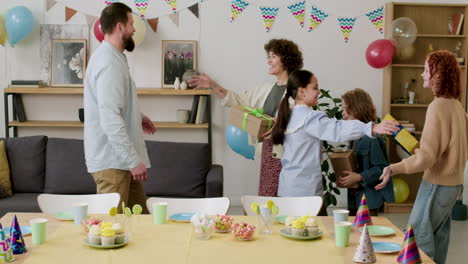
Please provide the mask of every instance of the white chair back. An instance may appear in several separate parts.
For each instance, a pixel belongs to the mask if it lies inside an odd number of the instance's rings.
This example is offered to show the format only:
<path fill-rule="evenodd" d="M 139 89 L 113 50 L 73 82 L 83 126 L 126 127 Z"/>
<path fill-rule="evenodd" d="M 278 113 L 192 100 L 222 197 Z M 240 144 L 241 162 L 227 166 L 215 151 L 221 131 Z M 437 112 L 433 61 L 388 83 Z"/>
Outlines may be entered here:
<path fill-rule="evenodd" d="M 59 212 L 72 211 L 72 204 L 76 202 L 83 202 L 88 203 L 88 214 L 107 214 L 110 208 L 119 206 L 120 195 L 117 193 L 108 193 L 106 194 L 76 195 L 68 195 L 46 194 L 41 194 L 37 197 L 37 201 L 41 210 L 43 213 L 52 214 Z"/>
<path fill-rule="evenodd" d="M 279 209 L 278 215 L 295 216 L 303 216 L 305 215 L 316 216 L 320 210 L 322 203 L 322 198 L 319 196 L 295 197 L 272 197 L 260 196 L 244 195 L 241 199 L 244 214 L 249 215 L 257 215 L 250 210 L 250 205 L 255 202 L 259 203 L 261 205 L 266 204 L 267 200 L 272 200 Z"/>
<path fill-rule="evenodd" d="M 226 215 L 230 205 L 230 201 L 227 197 L 205 198 L 167 198 L 153 197 L 148 199 L 147 200 L 147 207 L 150 213 L 154 212 L 153 211 L 152 204 L 158 202 L 164 202 L 168 203 L 167 211 L 167 215 L 170 216 L 177 213 L 190 213 L 203 212 L 212 215 L 217 214 Z"/>

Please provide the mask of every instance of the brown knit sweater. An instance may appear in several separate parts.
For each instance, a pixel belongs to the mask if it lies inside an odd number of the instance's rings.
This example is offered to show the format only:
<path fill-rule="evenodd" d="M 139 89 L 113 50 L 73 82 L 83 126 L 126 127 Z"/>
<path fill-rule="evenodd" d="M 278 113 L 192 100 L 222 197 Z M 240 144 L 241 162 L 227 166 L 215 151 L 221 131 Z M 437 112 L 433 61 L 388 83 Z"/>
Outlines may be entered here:
<path fill-rule="evenodd" d="M 466 162 L 468 158 L 468 117 L 459 101 L 455 99 L 439 98 L 434 99 L 427 109 L 426 119 L 419 147 L 412 156 L 397 163 L 391 165 L 392 175 L 403 174 L 409 174 L 424 171 L 423 179 L 433 184 L 451 186 L 463 184 L 464 180 L 463 174 Z"/>

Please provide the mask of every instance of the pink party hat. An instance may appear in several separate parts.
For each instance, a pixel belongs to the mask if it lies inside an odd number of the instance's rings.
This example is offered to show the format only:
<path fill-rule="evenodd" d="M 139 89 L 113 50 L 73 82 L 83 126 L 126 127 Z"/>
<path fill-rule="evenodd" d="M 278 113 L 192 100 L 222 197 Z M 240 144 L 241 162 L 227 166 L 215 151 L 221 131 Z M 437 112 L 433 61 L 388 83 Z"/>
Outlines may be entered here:
<path fill-rule="evenodd" d="M 356 227 L 360 227 L 365 225 L 365 224 L 369 225 L 373 225 L 369 210 L 367 205 L 367 201 L 364 193 L 363 195 L 360 204 L 359 208 L 356 214 L 353 225 Z"/>
<path fill-rule="evenodd" d="M 10 237 L 11 247 L 14 255 L 26 253 L 27 251 L 24 239 L 23 238 L 20 226 L 17 219 L 17 218 L 16 214 L 13 219 L 13 220 L 10 231 Z"/>
<path fill-rule="evenodd" d="M 398 264 L 399 263 L 410 264 L 422 263 L 415 237 L 412 225 L 409 225 L 404 240 L 402 248 L 397 259 Z"/>
<path fill-rule="evenodd" d="M 4 231 L 2 226 L 0 223 L 0 263 L 5 263 L 12 262 L 14 259 L 13 253 L 9 243 L 6 239 Z"/>
<path fill-rule="evenodd" d="M 367 225 L 364 225 L 361 235 L 360 240 L 360 242 L 355 252 L 353 259 L 354 262 L 361 263 L 375 263 L 376 261 L 376 256 L 375 256 L 373 247 L 372 242 L 367 229 Z"/>

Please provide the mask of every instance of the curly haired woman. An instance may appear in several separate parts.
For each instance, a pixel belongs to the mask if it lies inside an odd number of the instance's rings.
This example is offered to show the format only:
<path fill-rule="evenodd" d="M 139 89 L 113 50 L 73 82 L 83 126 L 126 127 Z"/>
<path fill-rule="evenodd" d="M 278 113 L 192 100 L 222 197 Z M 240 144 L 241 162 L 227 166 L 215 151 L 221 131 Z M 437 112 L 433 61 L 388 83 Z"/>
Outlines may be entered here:
<path fill-rule="evenodd" d="M 269 66 L 268 73 L 276 77 L 276 81 L 272 82 L 267 82 L 253 89 L 248 90 L 244 90 L 239 93 L 227 89 L 222 86 L 205 74 L 198 76 L 193 76 L 189 82 L 189 86 L 198 89 L 203 89 L 211 88 L 216 96 L 221 99 L 223 105 L 229 107 L 237 105 L 241 105 L 256 108 L 263 108 L 264 112 L 272 117 L 276 115 L 278 106 L 285 93 L 289 72 L 303 68 L 303 59 L 302 54 L 298 47 L 294 42 L 284 39 L 271 39 L 264 47 L 267 54 L 267 62 Z M 270 139 L 265 139 L 262 148 L 262 155 L 259 191 L 259 196 L 277 196 L 279 176 L 281 169 L 281 164 L 280 159 L 272 157 L 272 153 L 273 145 Z"/>
<path fill-rule="evenodd" d="M 385 168 L 381 177 L 382 183 L 376 186 L 377 190 L 383 188 L 394 174 L 409 174 L 424 171 L 423 178 L 410 217 L 409 222 L 413 227 L 418 246 L 437 263 L 441 264 L 445 263 L 450 239 L 450 230 L 451 212 L 456 200 L 457 195 L 461 190 L 464 179 L 463 172 L 468 156 L 468 117 L 460 101 L 461 94 L 460 69 L 454 55 L 448 51 L 437 51 L 429 54 L 425 63 L 425 68 L 422 74 L 424 88 L 431 88 L 435 97 L 427 109 L 425 122 L 419 149 L 410 157 Z"/>

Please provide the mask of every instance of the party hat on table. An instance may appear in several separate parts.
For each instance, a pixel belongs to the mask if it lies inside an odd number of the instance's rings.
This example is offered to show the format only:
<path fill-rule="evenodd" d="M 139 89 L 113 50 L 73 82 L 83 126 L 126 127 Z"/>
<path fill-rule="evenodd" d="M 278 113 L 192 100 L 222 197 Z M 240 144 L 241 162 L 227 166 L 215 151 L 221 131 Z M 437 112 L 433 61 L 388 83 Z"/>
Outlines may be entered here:
<path fill-rule="evenodd" d="M 359 208 L 356 214 L 353 225 L 356 227 L 360 227 L 365 225 L 365 224 L 369 225 L 373 225 L 368 206 L 367 205 L 367 201 L 364 193 L 363 195 L 360 204 Z"/>
<path fill-rule="evenodd" d="M 399 263 L 410 264 L 422 263 L 415 237 L 413 229 L 411 225 L 409 225 L 409 226 L 406 233 L 402 247 L 402 248 L 397 259 L 398 264 Z"/>
<path fill-rule="evenodd" d="M 13 251 L 13 254 L 22 254 L 27 252 L 26 246 L 22 234 L 20 226 L 17 219 L 17 218 L 16 214 L 13 219 L 10 231 L 10 237 L 11 247 Z"/>
<path fill-rule="evenodd" d="M 9 243 L 7 239 L 6 241 L 6 237 L 2 226 L 0 222 L 0 264 L 5 263 L 12 262 L 14 259 L 13 253 Z"/>
<path fill-rule="evenodd" d="M 355 252 L 353 259 L 354 262 L 361 263 L 374 263 L 376 262 L 376 258 L 373 247 L 372 242 L 367 229 L 367 225 L 365 224 L 362 231 L 360 239 L 360 242 Z"/>

